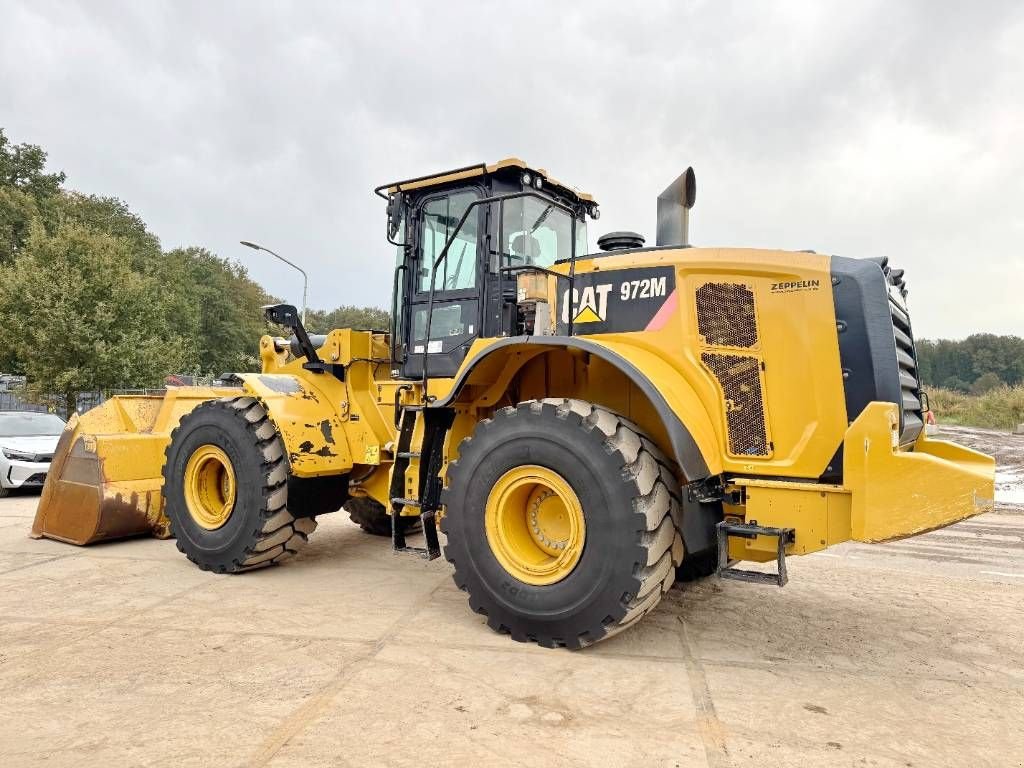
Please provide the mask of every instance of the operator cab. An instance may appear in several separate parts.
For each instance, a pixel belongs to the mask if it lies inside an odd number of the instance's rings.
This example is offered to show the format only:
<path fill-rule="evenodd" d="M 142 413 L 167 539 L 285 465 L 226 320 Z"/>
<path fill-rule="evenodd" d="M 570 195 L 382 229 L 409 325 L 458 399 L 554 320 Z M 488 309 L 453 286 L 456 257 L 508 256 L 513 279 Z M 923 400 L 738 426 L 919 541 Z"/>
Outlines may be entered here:
<path fill-rule="evenodd" d="M 591 196 L 555 181 L 542 169 L 533 169 L 514 157 L 491 165 L 481 164 L 382 186 L 374 190 L 388 201 L 388 241 L 397 246 L 392 305 L 392 359 L 396 378 L 417 379 L 428 377 L 454 377 L 475 338 L 513 336 L 529 331 L 516 297 L 517 274 L 546 272 L 558 261 L 570 260 L 587 252 L 586 216 L 598 217 L 597 205 Z"/>

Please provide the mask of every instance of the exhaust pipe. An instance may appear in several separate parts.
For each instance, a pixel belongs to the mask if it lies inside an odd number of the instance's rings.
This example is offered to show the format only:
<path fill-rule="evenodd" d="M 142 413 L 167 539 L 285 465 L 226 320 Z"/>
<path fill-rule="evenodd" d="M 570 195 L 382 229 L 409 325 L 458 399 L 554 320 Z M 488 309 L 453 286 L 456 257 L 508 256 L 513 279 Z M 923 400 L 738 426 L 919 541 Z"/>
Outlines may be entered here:
<path fill-rule="evenodd" d="M 693 167 L 689 167 L 657 197 L 657 221 L 656 246 L 676 245 L 685 247 L 689 247 L 689 212 L 695 203 L 696 187 L 695 175 Z"/>

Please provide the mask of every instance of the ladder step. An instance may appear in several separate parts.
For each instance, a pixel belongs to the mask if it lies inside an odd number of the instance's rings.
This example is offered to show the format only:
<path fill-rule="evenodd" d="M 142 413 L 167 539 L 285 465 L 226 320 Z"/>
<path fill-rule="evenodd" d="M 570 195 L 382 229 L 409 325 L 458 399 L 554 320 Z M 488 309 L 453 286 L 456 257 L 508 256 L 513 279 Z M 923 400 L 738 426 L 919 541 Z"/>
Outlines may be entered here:
<path fill-rule="evenodd" d="M 423 547 L 405 546 L 405 547 L 394 549 L 394 553 L 399 554 L 410 554 L 415 555 L 427 560 L 433 560 L 440 557 L 440 551 Z"/>
<path fill-rule="evenodd" d="M 415 451 L 401 451 L 395 454 L 396 458 L 417 458 L 421 457 L 421 452 Z"/>
<path fill-rule="evenodd" d="M 728 523 L 723 521 L 717 524 L 718 563 L 717 572 L 721 578 L 738 580 L 755 583 L 772 584 L 782 587 L 788 582 L 785 547 L 795 542 L 795 530 L 791 528 L 781 528 L 761 526 L 754 521 L 747 523 Z M 728 554 L 728 539 L 733 536 L 746 539 L 755 539 L 758 535 L 776 539 L 776 557 L 777 573 L 769 573 L 739 569 L 735 567 L 735 561 L 730 560 Z"/>
<path fill-rule="evenodd" d="M 397 504 L 403 506 L 407 506 L 417 508 L 421 507 L 421 502 L 417 500 L 413 499 L 403 498 L 393 498 L 390 503 L 394 505 Z"/>

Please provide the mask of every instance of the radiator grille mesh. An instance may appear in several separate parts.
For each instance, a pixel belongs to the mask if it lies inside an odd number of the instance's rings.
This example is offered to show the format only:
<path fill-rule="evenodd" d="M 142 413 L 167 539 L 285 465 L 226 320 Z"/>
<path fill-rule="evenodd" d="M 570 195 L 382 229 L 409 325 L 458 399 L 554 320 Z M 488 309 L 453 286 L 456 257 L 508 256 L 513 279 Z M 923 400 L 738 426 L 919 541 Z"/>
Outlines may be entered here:
<path fill-rule="evenodd" d="M 696 292 L 696 302 L 699 333 L 704 337 L 706 346 L 723 346 L 747 348 L 754 346 L 759 338 L 754 307 L 754 294 L 746 285 L 732 283 L 705 283 Z"/>
<path fill-rule="evenodd" d="M 760 364 L 758 358 L 751 356 L 703 352 L 702 361 L 718 379 L 724 394 L 730 453 L 734 455 L 755 456 L 770 456 L 770 447 L 767 439 L 760 374 Z"/>

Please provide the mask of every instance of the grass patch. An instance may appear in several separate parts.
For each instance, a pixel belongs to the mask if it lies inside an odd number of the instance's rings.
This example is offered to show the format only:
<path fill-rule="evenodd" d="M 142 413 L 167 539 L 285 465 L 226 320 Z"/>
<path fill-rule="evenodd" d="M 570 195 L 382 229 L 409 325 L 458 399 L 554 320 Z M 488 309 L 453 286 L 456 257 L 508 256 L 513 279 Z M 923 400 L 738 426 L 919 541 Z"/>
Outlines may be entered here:
<path fill-rule="evenodd" d="M 1011 387 L 1003 385 L 976 396 L 941 388 L 927 388 L 930 406 L 939 424 L 946 423 L 959 425 L 1011 430 L 1019 424 L 1024 423 L 1024 386 Z"/>

